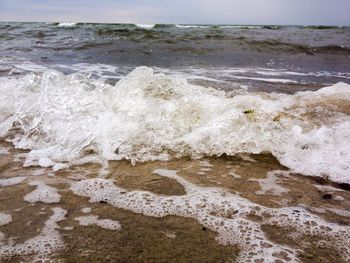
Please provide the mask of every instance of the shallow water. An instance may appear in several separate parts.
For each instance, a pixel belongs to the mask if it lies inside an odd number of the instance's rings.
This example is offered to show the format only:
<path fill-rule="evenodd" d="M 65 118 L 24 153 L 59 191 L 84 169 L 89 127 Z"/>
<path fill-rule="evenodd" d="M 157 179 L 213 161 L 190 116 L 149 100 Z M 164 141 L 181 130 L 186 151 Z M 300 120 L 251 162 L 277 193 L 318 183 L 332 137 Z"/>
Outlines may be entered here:
<path fill-rule="evenodd" d="M 22 72 L 51 68 L 68 73 L 79 71 L 91 73 L 96 76 L 106 78 L 112 81 L 124 76 L 138 66 L 157 67 L 159 71 L 182 75 L 187 77 L 206 78 L 223 81 L 228 85 L 245 85 L 255 90 L 294 92 L 306 87 L 313 88 L 336 83 L 341 81 L 349 83 L 350 39 L 350 29 L 346 27 L 261 26 L 205 25 L 135 25 L 121 24 L 17 23 L 0 23 L 0 70 L 0 74 L 18 74 Z M 286 87 L 281 90 L 281 84 Z"/>

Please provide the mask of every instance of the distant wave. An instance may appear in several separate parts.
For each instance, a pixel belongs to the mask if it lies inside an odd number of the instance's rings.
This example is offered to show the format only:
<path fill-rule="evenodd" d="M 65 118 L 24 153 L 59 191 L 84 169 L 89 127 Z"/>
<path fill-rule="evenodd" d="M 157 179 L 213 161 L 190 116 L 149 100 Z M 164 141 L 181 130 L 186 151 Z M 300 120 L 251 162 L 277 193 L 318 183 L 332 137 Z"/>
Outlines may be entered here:
<path fill-rule="evenodd" d="M 176 24 L 175 26 L 178 28 L 186 29 L 191 28 L 208 28 L 212 26 L 207 25 L 186 25 Z"/>
<path fill-rule="evenodd" d="M 343 28 L 345 27 L 339 26 L 324 26 L 320 25 L 318 26 L 303 26 L 300 28 L 309 29 L 324 30 L 336 29 Z"/>
<path fill-rule="evenodd" d="M 160 28 L 158 29 L 165 28 L 170 28 L 175 27 L 183 29 L 194 29 L 199 28 L 197 29 L 217 28 L 221 28 L 226 29 L 224 28 L 241 29 L 272 29 L 274 30 L 283 28 L 283 26 L 267 25 L 260 26 L 258 25 L 203 25 L 197 24 L 199 25 L 193 24 L 136 24 L 137 27 L 147 29 L 151 29 Z"/>
<path fill-rule="evenodd" d="M 136 24 L 137 27 L 144 29 L 158 29 L 167 28 L 171 28 L 177 26 L 174 24 Z"/>
<path fill-rule="evenodd" d="M 132 41 L 153 40 L 160 43 L 175 44 L 180 43 L 181 41 L 210 39 L 215 40 L 225 40 L 230 41 L 230 47 L 240 49 L 244 48 L 253 51 L 269 53 L 275 52 L 279 53 L 302 54 L 310 55 L 323 54 L 339 54 L 350 55 L 350 47 L 337 45 L 311 45 L 285 42 L 278 39 L 266 39 L 258 40 L 253 36 L 245 36 L 237 37 L 231 34 L 227 34 L 222 31 L 213 29 L 206 31 L 195 30 L 194 32 L 178 35 L 170 30 L 155 30 L 168 27 L 168 25 L 147 25 L 147 27 L 134 27 L 130 26 L 127 28 L 109 26 L 109 27 L 96 28 L 95 34 L 106 36 L 118 36 Z M 53 47 L 53 49 L 66 50 L 72 49 L 79 45 L 79 49 L 87 49 L 99 46 L 105 46 L 114 45 L 112 41 L 105 41 L 102 43 L 94 40 L 88 40 L 72 46 L 65 46 Z M 212 48 L 205 48 L 199 49 L 193 46 L 191 42 L 187 44 L 182 44 L 178 46 L 169 47 L 171 51 L 203 54 L 214 51 Z M 196 26 L 188 26 L 190 27 L 175 25 L 181 29 L 196 29 Z"/>
<path fill-rule="evenodd" d="M 155 23 L 154 28 L 161 28 L 159 29 L 163 28 L 165 29 L 168 28 L 174 28 L 175 26 L 175 24 L 156 24 Z"/>
<path fill-rule="evenodd" d="M 73 27 L 77 25 L 77 23 L 71 22 L 61 22 L 56 26 L 61 27 Z"/>
<path fill-rule="evenodd" d="M 247 25 L 222 25 L 219 27 L 226 29 L 226 28 L 231 29 L 229 28 L 236 29 L 234 28 L 239 29 L 259 29 L 263 28 L 263 26 Z"/>
<path fill-rule="evenodd" d="M 136 26 L 140 28 L 149 29 L 154 28 L 155 24 L 136 24 Z"/>
<path fill-rule="evenodd" d="M 256 50 L 261 51 L 263 50 L 269 52 L 276 52 L 299 53 L 303 53 L 308 55 L 319 54 L 332 54 L 336 53 L 340 54 L 342 53 L 347 55 L 350 54 L 350 49 L 349 47 L 333 45 L 320 46 L 316 46 L 306 45 L 294 43 L 288 43 L 281 41 L 273 39 L 269 40 L 260 40 L 250 39 L 245 37 L 241 37 L 236 39 L 240 41 L 242 45 L 247 45 Z M 216 37 L 215 35 L 212 37 Z"/>

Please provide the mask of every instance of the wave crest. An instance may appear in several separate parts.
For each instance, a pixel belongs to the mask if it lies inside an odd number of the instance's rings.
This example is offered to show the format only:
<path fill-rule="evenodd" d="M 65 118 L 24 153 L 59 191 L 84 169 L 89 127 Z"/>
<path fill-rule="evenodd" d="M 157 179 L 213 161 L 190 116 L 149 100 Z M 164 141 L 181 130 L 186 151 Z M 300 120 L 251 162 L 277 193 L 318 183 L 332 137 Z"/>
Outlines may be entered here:
<path fill-rule="evenodd" d="M 0 136 L 13 142 L 16 147 L 30 149 L 25 165 L 52 166 L 57 169 L 80 163 L 127 159 L 133 161 L 167 160 L 184 156 L 196 158 L 207 156 L 234 155 L 238 153 L 257 153 L 270 152 L 284 165 L 299 173 L 327 177 L 335 181 L 349 183 L 350 146 L 350 86 L 342 83 L 313 92 L 301 92 L 294 95 L 255 93 L 229 96 L 221 91 L 190 84 L 184 79 L 153 73 L 152 69 L 140 66 L 114 86 L 76 74 L 66 76 L 56 71 L 49 70 L 42 75 L 28 75 L 19 79 L 3 77 L 0 81 L 1 99 L 4 103 L 0 104 Z"/>

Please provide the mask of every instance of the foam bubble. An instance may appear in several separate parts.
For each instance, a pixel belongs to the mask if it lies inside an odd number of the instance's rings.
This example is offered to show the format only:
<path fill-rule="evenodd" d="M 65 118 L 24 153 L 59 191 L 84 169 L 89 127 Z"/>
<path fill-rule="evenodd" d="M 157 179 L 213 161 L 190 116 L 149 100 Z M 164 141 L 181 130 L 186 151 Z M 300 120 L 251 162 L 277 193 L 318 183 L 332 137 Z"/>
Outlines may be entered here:
<path fill-rule="evenodd" d="M 24 198 L 25 201 L 32 203 L 38 202 L 49 203 L 58 203 L 60 200 L 61 196 L 58 192 L 58 190 L 52 187 L 47 185 L 43 182 L 35 181 L 28 183 L 31 185 L 37 186 L 37 189 L 27 194 Z"/>

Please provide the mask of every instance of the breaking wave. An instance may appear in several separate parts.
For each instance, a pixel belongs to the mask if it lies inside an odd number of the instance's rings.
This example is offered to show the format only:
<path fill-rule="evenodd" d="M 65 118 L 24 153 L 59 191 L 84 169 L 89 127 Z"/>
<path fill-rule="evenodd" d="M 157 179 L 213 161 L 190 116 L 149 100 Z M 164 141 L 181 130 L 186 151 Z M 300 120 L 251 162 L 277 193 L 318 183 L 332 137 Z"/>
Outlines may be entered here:
<path fill-rule="evenodd" d="M 58 71 L 49 70 L 41 74 L 31 74 L 21 77 L 6 77 L 0 79 L 0 137 L 12 142 L 17 148 L 29 149 L 24 166 L 38 165 L 57 169 L 88 162 L 104 163 L 108 160 L 130 160 L 134 163 L 156 160 L 166 160 L 188 156 L 195 158 L 206 156 L 234 155 L 240 153 L 249 153 L 256 154 L 268 152 L 274 155 L 281 163 L 296 172 L 309 175 L 326 177 L 337 182 L 350 183 L 349 169 L 350 159 L 350 85 L 341 83 L 315 91 L 300 92 L 293 95 L 280 94 L 252 93 L 241 91 L 228 93 L 188 83 L 186 79 L 173 77 L 162 74 L 154 74 L 152 68 L 140 67 L 122 79 L 115 85 L 110 85 L 100 80 L 90 79 L 80 74 L 64 75 Z"/>
<path fill-rule="evenodd" d="M 73 27 L 77 25 L 77 23 L 71 22 L 61 22 L 56 26 L 61 27 Z"/>
<path fill-rule="evenodd" d="M 140 28 L 149 29 L 154 28 L 155 24 L 136 24 L 136 26 Z"/>

